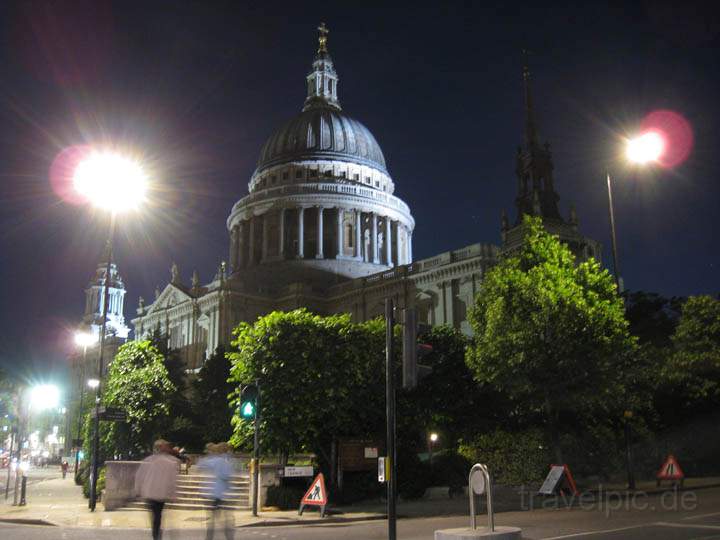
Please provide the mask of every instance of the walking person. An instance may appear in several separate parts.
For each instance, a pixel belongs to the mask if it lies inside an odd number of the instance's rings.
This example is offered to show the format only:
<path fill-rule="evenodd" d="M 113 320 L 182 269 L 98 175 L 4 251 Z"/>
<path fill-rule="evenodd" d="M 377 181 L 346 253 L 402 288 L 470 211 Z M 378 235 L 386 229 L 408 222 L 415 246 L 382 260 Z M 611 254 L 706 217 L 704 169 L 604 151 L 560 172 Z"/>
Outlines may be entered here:
<path fill-rule="evenodd" d="M 174 498 L 176 494 L 176 489 L 179 460 L 173 456 L 173 446 L 168 442 L 161 439 L 154 443 L 154 453 L 142 462 L 136 474 L 135 481 L 135 493 L 149 504 L 152 515 L 152 540 L 157 540 L 161 538 L 161 518 L 163 509 L 166 502 Z"/>
<path fill-rule="evenodd" d="M 211 486 L 210 493 L 211 503 L 210 518 L 208 522 L 206 540 L 213 540 L 216 522 L 220 521 L 225 535 L 226 540 L 232 540 L 234 531 L 231 512 L 223 508 L 223 503 L 228 494 L 233 471 L 232 460 L 228 443 L 223 442 L 216 444 L 209 443 L 206 447 L 209 454 L 197 463 L 200 469 L 211 477 Z"/>
<path fill-rule="evenodd" d="M 66 460 L 62 460 L 61 466 L 62 478 L 65 479 L 67 474 L 68 468 L 68 463 Z"/>

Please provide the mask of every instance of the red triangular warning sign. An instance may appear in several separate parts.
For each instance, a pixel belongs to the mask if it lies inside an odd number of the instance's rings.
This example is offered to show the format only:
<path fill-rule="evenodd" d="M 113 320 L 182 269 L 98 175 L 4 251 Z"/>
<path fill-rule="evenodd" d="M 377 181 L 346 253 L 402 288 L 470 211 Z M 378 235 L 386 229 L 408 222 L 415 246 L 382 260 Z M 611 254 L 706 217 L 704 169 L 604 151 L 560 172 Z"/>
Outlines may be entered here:
<path fill-rule="evenodd" d="M 676 458 L 672 454 L 667 456 L 667 459 L 658 472 L 656 476 L 658 480 L 680 480 L 684 478 L 684 474 Z"/>
<path fill-rule="evenodd" d="M 327 505 L 327 491 L 325 485 L 323 473 L 319 473 L 316 477 L 303 497 L 301 501 L 301 505 L 310 505 L 323 506 Z"/>

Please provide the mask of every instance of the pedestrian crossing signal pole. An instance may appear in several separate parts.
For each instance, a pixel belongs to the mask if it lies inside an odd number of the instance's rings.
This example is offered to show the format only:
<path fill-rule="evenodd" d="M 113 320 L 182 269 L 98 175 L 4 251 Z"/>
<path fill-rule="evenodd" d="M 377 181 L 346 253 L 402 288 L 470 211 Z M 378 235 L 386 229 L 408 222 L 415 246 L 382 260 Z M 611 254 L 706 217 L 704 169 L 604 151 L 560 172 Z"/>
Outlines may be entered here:
<path fill-rule="evenodd" d="M 396 451 L 396 411 L 393 351 L 394 305 L 392 298 L 386 298 L 385 303 L 386 335 L 386 405 L 387 427 L 386 437 L 387 459 L 391 462 L 387 470 L 390 477 L 386 479 L 387 485 L 388 540 L 396 540 L 397 536 L 396 523 L 397 472 Z"/>
<path fill-rule="evenodd" d="M 251 463 L 253 477 L 252 496 L 252 515 L 256 517 L 258 504 L 259 458 L 259 425 L 260 415 L 259 411 L 260 407 L 260 388 L 259 379 L 253 384 L 246 385 L 241 391 L 240 408 L 240 416 L 247 420 L 252 419 L 254 436 L 253 455 Z"/>

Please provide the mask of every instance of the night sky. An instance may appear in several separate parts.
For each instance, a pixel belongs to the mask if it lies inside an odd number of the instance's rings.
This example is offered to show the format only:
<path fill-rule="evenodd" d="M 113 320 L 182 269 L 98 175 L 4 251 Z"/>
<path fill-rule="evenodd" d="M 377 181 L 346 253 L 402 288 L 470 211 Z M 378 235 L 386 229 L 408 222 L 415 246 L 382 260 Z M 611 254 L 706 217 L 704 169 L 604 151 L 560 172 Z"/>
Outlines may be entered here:
<path fill-rule="evenodd" d="M 316 26 L 324 20 L 330 29 L 329 48 L 340 78 L 339 95 L 344 111 L 364 123 L 378 139 L 396 185 L 396 194 L 408 203 L 417 223 L 413 239 L 416 260 L 477 242 L 499 243 L 500 213 L 504 207 L 514 220 L 515 152 L 523 137 L 522 48 L 529 48 L 535 104 L 541 140 L 551 143 L 563 214 L 575 202 L 582 232 L 605 244 L 605 263 L 611 262 L 604 171 L 609 166 L 616 177 L 616 214 L 625 286 L 671 296 L 718 292 L 718 240 L 715 232 L 720 196 L 720 54 L 720 20 L 707 3 L 560 3 L 554 5 L 472 2 L 413 3 L 365 2 L 264 2 L 253 6 L 219 2 L 4 1 L 0 9 L 0 365 L 46 378 L 61 374 L 85 305 L 83 291 L 100 258 L 108 217 L 87 207 L 64 203 L 52 189 L 48 172 L 57 154 L 71 145 L 111 143 L 141 157 L 151 176 L 152 191 L 142 212 L 120 217 L 116 241 L 116 258 L 127 288 L 125 316 L 132 318 L 140 295 L 151 301 L 154 289 L 169 282 L 171 262 L 176 261 L 186 283 L 195 268 L 207 283 L 229 251 L 225 221 L 233 203 L 245 194 L 261 145 L 273 130 L 302 109 L 306 79 L 316 47 Z M 695 143 L 688 160 L 673 169 L 631 170 L 617 159 L 619 137 L 636 130 L 646 113 L 665 108 L 682 114 L 693 127 Z"/>

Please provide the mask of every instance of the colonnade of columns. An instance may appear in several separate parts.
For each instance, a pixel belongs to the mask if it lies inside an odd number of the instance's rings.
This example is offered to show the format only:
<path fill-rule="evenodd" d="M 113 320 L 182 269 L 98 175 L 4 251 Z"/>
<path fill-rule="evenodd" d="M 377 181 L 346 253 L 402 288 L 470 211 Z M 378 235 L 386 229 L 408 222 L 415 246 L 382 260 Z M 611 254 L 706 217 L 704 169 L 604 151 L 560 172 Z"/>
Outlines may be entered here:
<path fill-rule="evenodd" d="M 230 261 L 234 270 L 259 263 L 292 258 L 302 259 L 307 258 L 325 259 L 330 258 L 361 261 L 388 266 L 412 263 L 412 231 L 401 222 L 375 213 L 366 213 L 352 208 L 315 206 L 300 206 L 295 208 L 278 208 L 239 222 L 231 231 Z"/>

